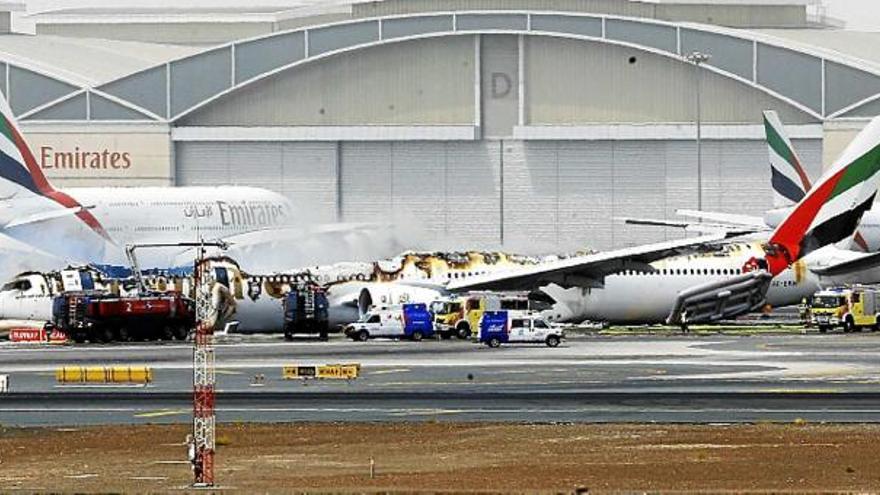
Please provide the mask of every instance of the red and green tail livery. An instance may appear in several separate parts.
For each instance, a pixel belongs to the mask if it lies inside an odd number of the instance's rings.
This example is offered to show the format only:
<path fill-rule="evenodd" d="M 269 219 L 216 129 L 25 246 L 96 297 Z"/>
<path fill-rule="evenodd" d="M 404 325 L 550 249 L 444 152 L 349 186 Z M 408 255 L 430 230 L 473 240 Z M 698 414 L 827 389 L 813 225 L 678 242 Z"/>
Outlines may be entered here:
<path fill-rule="evenodd" d="M 871 208 L 880 180 L 880 116 L 871 121 L 847 148 L 836 162 L 797 204 L 789 216 L 776 228 L 767 245 L 766 268 L 774 275 L 781 273 L 787 266 L 811 252 L 853 236 L 863 214 Z"/>

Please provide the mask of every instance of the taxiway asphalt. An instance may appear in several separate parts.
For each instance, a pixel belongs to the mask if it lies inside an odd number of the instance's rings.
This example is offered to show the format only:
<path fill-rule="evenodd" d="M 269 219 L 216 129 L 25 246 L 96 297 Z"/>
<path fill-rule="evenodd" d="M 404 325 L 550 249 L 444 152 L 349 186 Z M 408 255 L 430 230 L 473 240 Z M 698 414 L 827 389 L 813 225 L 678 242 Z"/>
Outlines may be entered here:
<path fill-rule="evenodd" d="M 398 342 L 392 341 L 351 342 L 337 337 L 327 343 L 303 340 L 289 343 L 275 337 L 233 337 L 216 345 L 218 421 L 394 421 L 409 420 L 579 422 L 719 422 L 792 421 L 874 422 L 880 419 L 880 334 L 861 334 L 738 336 L 577 336 L 555 349 L 524 344 L 493 349 L 463 341 Z M 8 425 L 187 422 L 191 413 L 192 347 L 183 343 L 45 347 L 5 343 L 0 344 L 0 374 L 10 375 L 10 393 L 0 397 L 0 423 Z M 150 386 L 125 387 L 58 385 L 53 375 L 57 366 L 146 365 L 153 367 L 155 380 Z M 281 366 L 360 362 L 362 377 L 351 381 L 291 381 L 281 379 Z"/>

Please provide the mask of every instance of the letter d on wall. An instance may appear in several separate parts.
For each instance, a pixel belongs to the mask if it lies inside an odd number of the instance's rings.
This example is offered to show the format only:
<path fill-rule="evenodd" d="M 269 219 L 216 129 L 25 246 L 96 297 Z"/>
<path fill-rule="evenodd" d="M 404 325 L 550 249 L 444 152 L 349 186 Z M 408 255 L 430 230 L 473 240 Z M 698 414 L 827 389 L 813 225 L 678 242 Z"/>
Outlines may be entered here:
<path fill-rule="evenodd" d="M 511 93 L 512 87 L 512 80 L 508 74 L 500 72 L 493 72 L 491 76 L 491 80 L 492 98 L 497 99 L 506 97 Z"/>

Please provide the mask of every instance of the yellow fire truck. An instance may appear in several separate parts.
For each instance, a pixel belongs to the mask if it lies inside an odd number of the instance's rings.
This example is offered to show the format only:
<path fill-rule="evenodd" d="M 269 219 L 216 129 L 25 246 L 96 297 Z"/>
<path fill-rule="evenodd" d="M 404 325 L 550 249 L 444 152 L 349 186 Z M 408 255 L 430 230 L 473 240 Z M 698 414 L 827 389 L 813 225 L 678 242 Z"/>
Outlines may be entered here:
<path fill-rule="evenodd" d="M 880 289 L 871 287 L 853 286 L 828 289 L 817 292 L 813 297 L 811 311 L 811 321 L 823 333 L 840 325 L 846 333 L 864 329 L 877 330 L 880 319 Z"/>
<path fill-rule="evenodd" d="M 435 329 L 444 340 L 456 336 L 461 339 L 466 339 L 477 334 L 482 316 L 485 311 L 513 310 L 530 310 L 529 300 L 527 294 L 512 294 L 472 293 L 464 296 L 454 297 L 436 301 L 431 306 L 431 310 L 434 315 Z"/>

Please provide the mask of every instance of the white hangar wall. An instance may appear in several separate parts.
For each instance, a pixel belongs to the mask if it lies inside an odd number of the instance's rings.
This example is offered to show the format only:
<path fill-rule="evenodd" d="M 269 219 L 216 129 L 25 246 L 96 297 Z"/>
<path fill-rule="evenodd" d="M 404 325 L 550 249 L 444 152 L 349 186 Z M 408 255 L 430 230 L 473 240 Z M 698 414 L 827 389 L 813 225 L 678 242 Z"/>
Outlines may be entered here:
<path fill-rule="evenodd" d="M 603 249 L 673 238 L 683 233 L 669 229 L 625 226 L 619 217 L 673 218 L 676 208 L 697 208 L 694 126 L 694 66 L 648 51 L 596 42 L 503 34 L 483 34 L 407 41 L 358 50 L 289 69 L 222 96 L 174 123 L 176 185 L 238 184 L 265 187 L 289 195 L 309 221 L 393 222 L 418 232 L 417 239 L 434 248 L 507 248 L 534 252 L 588 248 Z M 707 124 L 703 149 L 703 208 L 759 215 L 771 206 L 770 174 L 760 121 L 763 108 L 776 108 L 788 124 L 802 124 L 796 146 L 811 175 L 817 178 L 822 160 L 821 125 L 810 115 L 745 83 L 704 70 L 703 116 Z"/>
<path fill-rule="evenodd" d="M 693 141 L 651 140 L 543 141 L 501 140 L 429 142 L 421 141 L 329 142 L 191 142 L 177 143 L 178 185 L 209 185 L 232 184 L 261 186 L 287 194 L 301 209 L 300 213 L 310 221 L 394 222 L 421 234 L 417 238 L 433 246 L 494 248 L 502 244 L 521 251 L 566 250 L 585 248 L 605 249 L 678 237 L 681 233 L 670 229 L 625 226 L 619 217 L 673 218 L 676 208 L 696 209 L 696 148 Z M 705 209 L 759 215 L 771 207 L 770 176 L 766 147 L 761 139 L 707 140 L 703 147 L 703 204 Z M 796 139 L 794 143 L 810 175 L 818 178 L 823 150 L 819 139 Z"/>
<path fill-rule="evenodd" d="M 411 41 L 355 51 L 284 71 L 229 94 L 179 120 L 177 126 L 311 126 L 336 125 L 473 124 L 474 107 L 474 75 L 475 53 L 473 36 L 463 36 Z"/>

